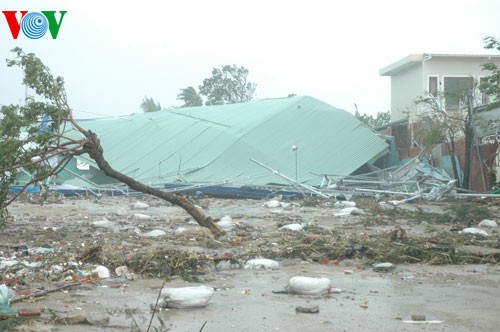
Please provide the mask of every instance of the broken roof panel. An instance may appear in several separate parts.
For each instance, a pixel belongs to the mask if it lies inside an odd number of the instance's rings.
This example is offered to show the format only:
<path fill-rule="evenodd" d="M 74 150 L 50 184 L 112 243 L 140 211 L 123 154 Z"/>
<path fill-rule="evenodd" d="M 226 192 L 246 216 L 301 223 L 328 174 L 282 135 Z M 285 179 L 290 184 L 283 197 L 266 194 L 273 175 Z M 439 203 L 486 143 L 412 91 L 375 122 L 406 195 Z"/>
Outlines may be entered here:
<path fill-rule="evenodd" d="M 104 149 L 104 155 L 112 167 L 144 183 L 159 184 L 173 182 L 180 177 L 192 183 L 211 183 L 229 181 L 244 177 L 244 184 L 261 185 L 271 183 L 286 184 L 285 180 L 264 170 L 249 159 L 253 158 L 294 178 L 297 163 L 298 181 L 312 185 L 320 185 L 322 178 L 310 173 L 348 175 L 367 163 L 374 161 L 388 151 L 388 145 L 372 131 L 364 126 L 351 114 L 308 96 L 260 100 L 244 103 L 214 106 L 168 109 L 152 113 L 137 114 L 126 118 L 80 121 L 80 125 L 97 133 Z M 93 161 L 84 159 L 95 167 Z M 297 151 L 292 150 L 293 145 L 297 146 Z"/>

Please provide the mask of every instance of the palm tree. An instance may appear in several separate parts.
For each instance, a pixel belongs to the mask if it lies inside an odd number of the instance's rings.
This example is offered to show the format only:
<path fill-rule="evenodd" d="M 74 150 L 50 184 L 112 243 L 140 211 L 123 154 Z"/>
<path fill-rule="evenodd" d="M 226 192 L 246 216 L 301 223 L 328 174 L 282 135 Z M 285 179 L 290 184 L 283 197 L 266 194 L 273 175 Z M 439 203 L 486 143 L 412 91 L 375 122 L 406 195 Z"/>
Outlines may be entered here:
<path fill-rule="evenodd" d="M 153 98 L 144 97 L 140 106 L 144 113 L 145 112 L 155 112 L 160 110 L 162 108 L 161 107 L 160 103 L 156 103 Z"/>
<path fill-rule="evenodd" d="M 203 101 L 202 99 L 196 90 L 196 89 L 191 86 L 188 87 L 180 90 L 182 91 L 177 95 L 177 99 L 182 101 L 185 103 L 180 107 L 190 107 L 201 106 L 203 105 Z"/>

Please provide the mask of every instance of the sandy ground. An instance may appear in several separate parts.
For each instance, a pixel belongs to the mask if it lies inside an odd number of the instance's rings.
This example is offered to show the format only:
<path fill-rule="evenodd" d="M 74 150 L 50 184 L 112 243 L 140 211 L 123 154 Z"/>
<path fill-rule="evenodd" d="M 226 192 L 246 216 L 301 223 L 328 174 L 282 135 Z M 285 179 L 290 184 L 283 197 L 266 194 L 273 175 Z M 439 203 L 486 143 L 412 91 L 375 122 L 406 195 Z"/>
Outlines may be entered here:
<path fill-rule="evenodd" d="M 336 264 L 322 264 L 307 257 L 277 258 L 280 264 L 279 269 L 207 268 L 199 278 L 202 284 L 217 288 L 207 307 L 195 309 L 165 309 L 157 313 L 150 331 L 199 331 L 205 322 L 204 331 L 498 331 L 500 265 L 494 264 L 433 266 L 424 264 L 398 264 L 391 272 L 376 272 L 365 261 L 345 259 Z M 0 263 L 8 258 L 23 260 L 13 249 L 24 243 L 30 250 L 49 248 L 55 251 L 37 267 L 0 269 L 0 276 L 18 280 L 18 284 L 12 287 L 13 293 L 28 287 L 33 291 L 61 286 L 71 271 L 90 269 L 84 264 L 69 269 L 72 263 L 78 264 L 78 254 L 97 242 L 126 256 L 138 250 L 172 247 L 200 254 L 237 256 L 261 246 L 268 247 L 267 253 L 283 249 L 283 232 L 278 231 L 279 224 L 292 222 L 314 223 L 322 227 L 348 233 L 382 234 L 395 226 L 387 223 L 367 225 L 360 222 L 365 216 L 336 217 L 339 208 L 292 205 L 274 208 L 263 207 L 261 201 L 212 199 L 198 203 L 208 206 L 206 213 L 216 217 L 231 216 L 234 223 L 244 225 L 245 232 L 233 225 L 224 238 L 215 239 L 192 223 L 182 210 L 145 197 L 103 198 L 99 200 L 65 198 L 43 205 L 17 202 L 8 209 L 16 217 L 1 233 Z M 42 309 L 42 317 L 18 320 L 16 325 L 4 327 L 4 331 L 133 331 L 136 323 L 141 331 L 147 331 L 153 306 L 164 281 L 167 288 L 201 284 L 189 283 L 177 276 L 167 278 L 149 273 L 135 273 L 136 280 L 128 280 L 113 273 L 116 266 L 108 266 L 112 277 L 90 284 L 85 284 L 48 294 L 36 300 L 16 302 L 11 307 Z M 322 296 L 305 296 L 280 293 L 292 276 L 328 277 L 336 291 Z M 408 224 L 400 220 L 408 235 L 418 237 L 432 230 L 427 223 Z M 319 314 L 296 313 L 296 306 L 319 306 Z M 144 210 L 133 210 L 130 205 L 137 201 L 146 202 L 151 206 Z M 161 229 L 166 235 L 151 238 L 143 235 Z M 443 203 L 425 206 L 434 211 L 443 211 Z M 412 315 L 425 315 L 425 322 L 411 321 Z M 113 224 L 96 226 L 104 217 Z M 149 221 L 133 216 L 138 213 L 149 216 Z M 64 266 L 65 272 L 58 273 L 52 266 Z M 487 230 L 498 240 L 498 231 Z M 166 327 L 161 329 L 158 317 L 164 321 Z M 31 251 L 27 261 L 32 262 L 34 255 Z"/>

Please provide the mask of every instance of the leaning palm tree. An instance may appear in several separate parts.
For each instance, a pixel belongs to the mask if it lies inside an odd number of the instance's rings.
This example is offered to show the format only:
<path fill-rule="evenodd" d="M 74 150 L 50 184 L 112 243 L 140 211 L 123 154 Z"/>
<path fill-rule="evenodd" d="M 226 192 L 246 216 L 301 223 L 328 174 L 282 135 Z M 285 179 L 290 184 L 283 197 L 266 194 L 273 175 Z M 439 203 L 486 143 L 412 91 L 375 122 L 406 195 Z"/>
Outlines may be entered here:
<path fill-rule="evenodd" d="M 177 95 L 177 99 L 182 101 L 185 103 L 180 107 L 190 107 L 201 106 L 203 105 L 203 101 L 202 99 L 196 90 L 196 89 L 191 86 L 188 87 L 180 90 L 182 91 Z"/>
<path fill-rule="evenodd" d="M 151 112 L 155 112 L 160 110 L 162 108 L 161 107 L 160 103 L 156 103 L 153 98 L 144 97 L 140 106 L 144 113 Z"/>

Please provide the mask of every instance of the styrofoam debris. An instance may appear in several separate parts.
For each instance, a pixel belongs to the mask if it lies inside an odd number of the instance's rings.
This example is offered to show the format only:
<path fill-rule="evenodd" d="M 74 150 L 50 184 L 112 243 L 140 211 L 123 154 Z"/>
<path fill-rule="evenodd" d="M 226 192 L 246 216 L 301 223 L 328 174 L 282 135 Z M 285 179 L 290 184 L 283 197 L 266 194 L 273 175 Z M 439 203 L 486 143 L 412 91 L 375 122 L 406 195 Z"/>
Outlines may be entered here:
<path fill-rule="evenodd" d="M 28 251 L 29 255 L 43 255 L 49 253 L 53 253 L 54 251 L 54 249 L 53 248 L 39 247 L 35 247 L 33 248 L 29 248 Z"/>
<path fill-rule="evenodd" d="M 355 209 L 351 211 L 351 215 L 357 216 L 361 215 L 365 215 L 366 214 L 364 210 L 363 209 L 355 208 Z"/>
<path fill-rule="evenodd" d="M 247 261 L 244 267 L 246 269 L 258 269 L 262 268 L 267 269 L 274 269 L 279 268 L 279 264 L 277 261 L 269 259 L 263 258 L 258 258 L 254 259 L 251 259 Z"/>
<path fill-rule="evenodd" d="M 220 271 L 224 270 L 237 269 L 241 268 L 240 264 L 227 260 L 220 260 L 216 265 L 216 270 Z"/>
<path fill-rule="evenodd" d="M 439 324 L 443 323 L 443 321 L 437 320 L 420 321 L 408 320 L 403 320 L 404 323 L 417 324 Z"/>
<path fill-rule="evenodd" d="M 19 263 L 17 260 L 4 259 L 0 259 L 0 270 L 10 267 L 11 267 Z"/>
<path fill-rule="evenodd" d="M 128 280 L 135 280 L 136 278 L 135 274 L 134 273 L 130 273 L 127 266 L 120 266 L 115 269 L 115 272 L 118 277 L 123 277 L 127 279 Z"/>
<path fill-rule="evenodd" d="M 174 232 L 175 235 L 179 235 L 187 231 L 188 229 L 185 227 L 178 227 Z"/>
<path fill-rule="evenodd" d="M 112 228 L 116 225 L 113 222 L 108 220 L 109 219 L 103 218 L 102 220 L 94 221 L 92 224 L 92 226 L 99 228 Z"/>
<path fill-rule="evenodd" d="M 128 209 L 125 207 L 123 207 L 121 208 L 116 211 L 116 215 L 121 216 L 127 216 L 129 213 Z"/>
<path fill-rule="evenodd" d="M 336 207 L 355 207 L 356 205 L 356 203 L 352 201 L 338 201 L 333 205 Z"/>
<path fill-rule="evenodd" d="M 128 274 L 128 267 L 126 266 L 117 266 L 119 267 L 115 268 L 115 274 L 120 277 L 120 276 L 124 276 L 127 272 Z"/>
<path fill-rule="evenodd" d="M 271 200 L 266 202 L 262 205 L 265 207 L 272 208 L 276 208 L 281 206 L 281 203 L 277 200 Z"/>
<path fill-rule="evenodd" d="M 98 275 L 99 278 L 109 278 L 110 276 L 110 272 L 108 268 L 104 266 L 100 265 L 98 265 L 92 272 Z"/>
<path fill-rule="evenodd" d="M 381 263 L 373 264 L 373 270 L 376 272 L 388 272 L 393 270 L 397 267 L 392 263 L 388 262 L 385 262 Z"/>
<path fill-rule="evenodd" d="M 150 220 L 153 218 L 149 215 L 137 213 L 135 214 L 133 214 L 133 218 L 137 220 Z"/>
<path fill-rule="evenodd" d="M 472 234 L 476 234 L 484 236 L 489 236 L 489 234 L 485 231 L 481 229 L 475 228 L 466 228 L 461 231 L 458 233 Z"/>
<path fill-rule="evenodd" d="M 331 284 L 329 278 L 316 278 L 300 276 L 297 276 L 290 279 L 286 288 L 289 294 L 308 295 L 321 295 L 326 294 L 330 292 Z"/>
<path fill-rule="evenodd" d="M 62 273 L 60 272 L 64 271 L 64 267 L 61 265 L 52 265 L 51 267 L 51 271 L 55 273 Z"/>
<path fill-rule="evenodd" d="M 167 231 L 161 230 L 156 229 L 149 232 L 140 234 L 141 236 L 146 237 L 155 237 L 164 236 L 168 233 L 165 232 Z"/>
<path fill-rule="evenodd" d="M 202 285 L 204 286 L 187 287 L 173 288 L 163 288 L 161 292 L 160 300 L 157 305 L 161 308 L 196 308 L 205 307 L 214 293 L 214 288 Z"/>
<path fill-rule="evenodd" d="M 285 225 L 279 228 L 279 230 L 286 231 L 302 231 L 303 229 L 303 225 L 296 223 L 292 224 Z"/>
<path fill-rule="evenodd" d="M 148 204 L 141 202 L 138 201 L 130 205 L 132 209 L 140 210 L 144 210 L 150 207 Z"/>
<path fill-rule="evenodd" d="M 478 224 L 479 227 L 483 227 L 492 228 L 498 227 L 498 225 L 495 221 L 491 220 L 485 219 Z"/>
<path fill-rule="evenodd" d="M 337 213 L 334 213 L 334 216 L 340 217 L 345 216 L 351 215 L 353 212 L 354 211 L 358 209 L 355 207 L 347 207 L 342 209 Z"/>
<path fill-rule="evenodd" d="M 226 215 L 227 216 L 222 217 L 218 223 L 217 224 L 219 227 L 225 231 L 231 230 L 232 228 L 235 224 L 230 216 Z"/>

